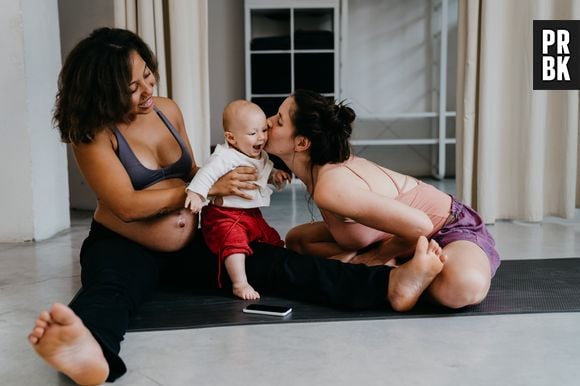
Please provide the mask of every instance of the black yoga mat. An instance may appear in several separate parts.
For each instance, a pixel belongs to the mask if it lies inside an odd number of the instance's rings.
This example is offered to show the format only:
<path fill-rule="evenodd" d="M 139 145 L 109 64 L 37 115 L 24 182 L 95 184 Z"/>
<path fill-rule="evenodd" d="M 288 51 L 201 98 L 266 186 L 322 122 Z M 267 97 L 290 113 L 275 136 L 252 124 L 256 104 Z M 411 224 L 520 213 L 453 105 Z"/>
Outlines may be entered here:
<path fill-rule="evenodd" d="M 290 306 L 294 309 L 290 315 L 281 317 L 246 314 L 242 312 L 244 306 L 254 302 L 239 300 L 226 291 L 166 292 L 158 292 L 151 301 L 145 304 L 130 324 L 129 331 L 163 330 L 253 324 L 336 321 L 447 316 L 459 316 L 561 312 L 580 312 L 580 258 L 553 259 L 504 261 L 493 280 L 490 291 L 485 301 L 478 305 L 458 310 L 451 310 L 422 301 L 409 313 L 397 313 L 387 308 L 383 310 L 351 311 L 338 310 L 325 306 L 269 296 L 263 296 L 259 303 Z"/>

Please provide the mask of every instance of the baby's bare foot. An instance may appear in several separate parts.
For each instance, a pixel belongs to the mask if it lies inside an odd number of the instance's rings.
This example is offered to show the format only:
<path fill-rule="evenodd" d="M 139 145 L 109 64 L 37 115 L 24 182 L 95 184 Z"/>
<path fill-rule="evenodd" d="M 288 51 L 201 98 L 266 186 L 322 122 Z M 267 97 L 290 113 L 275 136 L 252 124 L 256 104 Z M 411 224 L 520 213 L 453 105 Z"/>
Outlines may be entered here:
<path fill-rule="evenodd" d="M 31 333 L 29 334 L 28 339 L 40 357 L 46 361 L 52 367 L 68 376 L 76 383 L 80 385 L 99 385 L 105 382 L 109 372 L 109 368 L 100 346 L 82 322 L 69 307 L 58 303 L 53 305 L 49 312 L 45 311 L 40 314 Z"/>
<path fill-rule="evenodd" d="M 418 240 L 414 256 L 407 262 L 392 270 L 390 274 L 387 297 L 393 309 L 401 312 L 408 311 L 414 307 L 422 293 L 442 270 L 445 259 L 439 246 L 433 239 L 430 243 L 423 235 Z"/>
<path fill-rule="evenodd" d="M 233 293 L 238 297 L 245 300 L 256 300 L 260 298 L 260 296 L 258 292 L 253 289 L 253 287 L 246 282 L 247 283 L 234 283 L 233 286 Z"/>

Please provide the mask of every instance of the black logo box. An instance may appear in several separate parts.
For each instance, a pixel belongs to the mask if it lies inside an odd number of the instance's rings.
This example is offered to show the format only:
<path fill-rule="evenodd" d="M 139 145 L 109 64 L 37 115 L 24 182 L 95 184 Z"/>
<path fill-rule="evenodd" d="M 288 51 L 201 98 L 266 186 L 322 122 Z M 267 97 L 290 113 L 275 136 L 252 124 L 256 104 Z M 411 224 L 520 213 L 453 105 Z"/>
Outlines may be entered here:
<path fill-rule="evenodd" d="M 534 90 L 580 90 L 580 20 L 533 20 L 533 86 Z M 542 59 L 544 55 L 542 51 L 542 31 L 546 29 L 550 29 L 554 31 L 561 30 L 566 30 L 569 34 L 569 41 L 568 46 L 570 58 L 567 63 L 568 72 L 570 76 L 570 81 L 562 80 L 542 81 Z M 548 48 L 548 55 L 557 59 L 557 42 Z"/>

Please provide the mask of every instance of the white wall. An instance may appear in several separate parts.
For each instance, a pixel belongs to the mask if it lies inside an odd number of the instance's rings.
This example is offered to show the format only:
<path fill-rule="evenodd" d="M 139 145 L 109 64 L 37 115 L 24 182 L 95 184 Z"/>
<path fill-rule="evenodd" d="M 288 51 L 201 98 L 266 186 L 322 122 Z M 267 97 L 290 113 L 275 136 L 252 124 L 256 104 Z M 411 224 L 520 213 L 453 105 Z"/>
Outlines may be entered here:
<path fill-rule="evenodd" d="M 358 116 L 353 133 L 353 138 L 366 139 L 435 138 L 435 129 L 438 123 L 435 119 L 389 120 L 375 117 L 398 113 L 438 111 L 439 70 L 437 66 L 439 58 L 439 41 L 436 33 L 439 29 L 441 11 L 434 0 L 348 0 L 348 33 L 344 65 L 342 97 L 350 101 Z M 378 146 L 356 147 L 357 153 L 393 169 L 416 176 L 430 175 L 436 155 L 436 146 L 420 146 L 399 145 L 395 146 Z M 448 110 L 455 111 L 455 88 L 457 1 L 450 1 L 448 26 L 449 40 L 447 95 Z M 453 145 L 447 145 L 446 175 L 455 175 L 455 150 Z M 454 119 L 448 119 L 449 132 L 454 136 Z"/>
<path fill-rule="evenodd" d="M 387 121 L 379 119 L 365 119 L 368 115 L 437 110 L 438 69 L 436 65 L 439 54 L 438 40 L 434 39 L 434 31 L 438 30 L 440 17 L 434 0 L 347 0 L 348 8 L 347 42 L 342 77 L 342 97 L 347 99 L 360 117 L 355 123 L 354 138 L 417 138 L 436 137 L 436 119 Z M 223 139 L 221 124 L 221 113 L 224 106 L 231 100 L 244 97 L 243 2 L 239 0 L 211 0 L 209 4 L 209 21 L 210 100 L 212 144 L 220 143 Z M 418 176 L 431 175 L 433 166 L 437 159 L 436 146 L 371 146 L 356 148 L 357 153 L 399 171 Z M 448 110 L 455 110 L 455 88 L 457 1 L 450 0 L 448 28 L 449 42 L 447 93 Z M 455 146 L 447 145 L 446 175 L 455 175 Z M 450 138 L 454 136 L 454 119 L 448 119 L 448 130 Z"/>
<path fill-rule="evenodd" d="M 61 53 L 63 64 L 66 57 L 71 50 L 80 40 L 88 35 L 95 29 L 101 27 L 114 27 L 114 0 L 101 0 L 97 1 L 89 0 L 58 0 L 60 25 Z M 85 209 L 90 210 L 96 208 L 96 197 L 82 176 L 77 166 L 73 155 L 69 148 L 67 152 L 70 200 L 70 207 L 77 209 Z"/>
<path fill-rule="evenodd" d="M 0 242 L 13 241 L 40 240 L 51 236 L 70 225 L 69 217 L 65 147 L 59 141 L 58 133 L 52 127 L 51 119 L 56 89 L 56 80 L 60 65 L 60 47 L 58 25 L 58 10 L 56 0 L 39 1 L 31 0 L 12 1 L 1 0 L 2 8 L 0 15 L 0 40 L 4 58 L 0 72 L 1 86 L 3 91 L 0 97 L 0 113 L 3 123 L 0 129 L 0 177 L 3 182 L 0 204 Z"/>
<path fill-rule="evenodd" d="M 211 141 L 212 145 L 223 143 L 222 112 L 224 107 L 233 100 L 245 97 L 244 40 L 244 29 L 243 0 L 210 0 L 208 13 L 209 17 L 209 69 Z"/>
<path fill-rule="evenodd" d="M 58 0 L 61 44 L 61 52 L 63 60 L 70 51 L 80 40 L 88 35 L 95 29 L 101 27 L 114 27 L 114 0 Z"/>

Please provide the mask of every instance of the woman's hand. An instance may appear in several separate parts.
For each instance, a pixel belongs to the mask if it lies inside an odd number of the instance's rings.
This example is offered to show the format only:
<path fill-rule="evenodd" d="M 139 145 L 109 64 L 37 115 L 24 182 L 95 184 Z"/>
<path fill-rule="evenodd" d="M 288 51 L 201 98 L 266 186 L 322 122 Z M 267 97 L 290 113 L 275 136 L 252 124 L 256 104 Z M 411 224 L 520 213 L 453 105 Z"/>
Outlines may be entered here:
<path fill-rule="evenodd" d="M 208 196 L 222 196 L 235 195 L 247 199 L 252 199 L 252 196 L 245 192 L 245 190 L 253 190 L 259 188 L 252 182 L 257 180 L 256 168 L 245 166 L 240 166 L 218 179 L 209 192 Z"/>
<path fill-rule="evenodd" d="M 348 262 L 356 264 L 364 264 L 368 266 L 385 265 L 395 266 L 396 262 L 395 257 L 412 256 L 415 248 L 416 242 L 402 239 L 396 236 L 395 236 L 377 243 L 370 248 L 365 248 L 364 252 L 357 254 Z"/>

